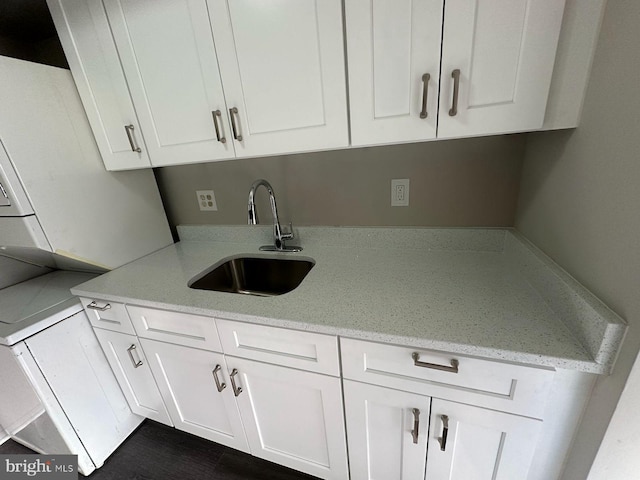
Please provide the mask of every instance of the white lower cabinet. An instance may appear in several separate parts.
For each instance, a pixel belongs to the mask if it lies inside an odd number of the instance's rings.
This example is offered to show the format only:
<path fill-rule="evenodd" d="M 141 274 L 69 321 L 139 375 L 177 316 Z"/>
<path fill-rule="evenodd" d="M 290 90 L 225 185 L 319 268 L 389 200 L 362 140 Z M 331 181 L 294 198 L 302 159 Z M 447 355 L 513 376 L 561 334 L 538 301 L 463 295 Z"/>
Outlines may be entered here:
<path fill-rule="evenodd" d="M 214 352 L 142 338 L 140 342 L 173 422 L 176 428 L 303 472 L 327 479 L 347 479 L 348 473 L 341 384 L 339 378 L 240 358 L 230 357 Z"/>
<path fill-rule="evenodd" d="M 344 385 L 351 480 L 511 480 L 527 478 L 543 421 L 397 390 L 345 380 Z"/>
<path fill-rule="evenodd" d="M 164 424 L 172 426 L 172 423 L 146 359 L 136 336 L 102 329 L 94 328 L 94 332 L 104 352 L 125 397 L 132 411 L 137 414 L 146 417 Z"/>
<path fill-rule="evenodd" d="M 342 338 L 341 349 L 351 480 L 525 480 L 530 477 L 532 461 L 537 450 L 551 384 L 555 373 L 553 369 L 510 364 L 441 352 Z"/>
<path fill-rule="evenodd" d="M 249 450 L 232 389 L 229 385 L 224 356 L 218 353 L 141 338 L 142 345 L 174 424 L 179 429 L 236 449 L 248 452 Z"/>
<path fill-rule="evenodd" d="M 317 477 L 330 480 L 519 480 L 539 477 L 531 467 L 535 453 L 540 458 L 539 443 L 553 369 L 525 366 L 352 339 L 340 339 L 340 356 L 335 336 L 128 305 L 126 309 L 114 304 L 114 309 L 93 327 L 133 412 L 199 436 Z M 99 300 L 84 304 L 91 311 L 105 308 Z M 562 454 L 542 461 L 562 462 Z M 134 328 L 137 336 L 125 333 Z"/>
<path fill-rule="evenodd" d="M 504 480 L 527 479 L 543 421 L 433 398 L 431 410 L 429 441 L 425 480 Z"/>
<path fill-rule="evenodd" d="M 145 307 L 127 305 L 101 323 L 116 331 L 95 330 L 133 410 L 149 418 L 173 425 L 179 429 L 265 459 L 324 479 L 344 480 L 349 478 L 337 337 L 250 324 Z M 131 326 L 140 338 L 123 333 Z"/>
<path fill-rule="evenodd" d="M 429 418 L 431 397 L 345 380 L 344 385 L 346 419 L 348 439 L 351 480 L 423 480 L 425 475 L 425 464 L 427 456 Z"/>
<path fill-rule="evenodd" d="M 348 472 L 341 387 L 339 378 L 239 358 L 227 357 L 228 366 L 231 372 L 237 372 L 233 386 L 252 454 L 270 461 L 325 479 L 348 479 Z"/>

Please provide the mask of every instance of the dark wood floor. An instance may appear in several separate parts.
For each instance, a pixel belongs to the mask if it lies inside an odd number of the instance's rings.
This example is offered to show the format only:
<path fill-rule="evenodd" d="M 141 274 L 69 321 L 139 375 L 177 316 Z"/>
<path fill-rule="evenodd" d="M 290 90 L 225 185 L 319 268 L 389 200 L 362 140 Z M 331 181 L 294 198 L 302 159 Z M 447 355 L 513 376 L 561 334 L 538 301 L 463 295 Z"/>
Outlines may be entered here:
<path fill-rule="evenodd" d="M 177 430 L 152 421 L 146 420 L 107 460 L 103 466 L 88 477 L 91 480 L 283 480 L 315 480 L 316 478 L 295 471 Z M 0 454 L 20 454 L 33 452 L 10 439 L 0 446 Z"/>

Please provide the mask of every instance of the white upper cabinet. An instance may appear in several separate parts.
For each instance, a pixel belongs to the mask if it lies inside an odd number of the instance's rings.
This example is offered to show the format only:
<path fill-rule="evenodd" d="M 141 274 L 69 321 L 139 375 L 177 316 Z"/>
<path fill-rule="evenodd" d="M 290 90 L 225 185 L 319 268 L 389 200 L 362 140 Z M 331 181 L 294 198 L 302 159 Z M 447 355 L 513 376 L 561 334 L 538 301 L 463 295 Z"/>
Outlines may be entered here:
<path fill-rule="evenodd" d="M 343 9 L 341 0 L 47 0 L 105 164 L 111 170 L 161 166 L 358 146 L 529 131 L 542 128 L 548 101 L 576 103 L 564 85 L 577 67 L 566 67 L 566 53 L 560 59 L 557 77 L 552 77 L 566 0 L 345 0 Z M 569 44 L 581 41 L 563 38 L 563 53 Z M 348 77 L 345 72 L 345 31 Z"/>
<path fill-rule="evenodd" d="M 269 1 L 259 0 L 208 0 L 209 9 L 232 130 L 232 135 L 237 157 L 241 157 L 343 147 L 348 146 L 348 127 L 346 105 L 342 13 L 340 0 L 289 0 Z"/>
<path fill-rule="evenodd" d="M 543 123 L 564 7 L 564 0 L 497 0 L 493 1 L 445 0 L 346 0 L 346 21 L 352 145 L 364 145 L 504 133 L 540 129 Z"/>
<path fill-rule="evenodd" d="M 442 80 L 438 137 L 443 138 L 534 130 L 542 127 L 553 70 L 565 0 L 446 0 L 442 50 Z"/>
<path fill-rule="evenodd" d="M 349 75 L 349 94 L 352 146 L 431 139 L 436 137 L 440 67 L 440 51 L 442 24 L 443 0 L 346 0 L 346 12 L 347 52 Z"/>
<path fill-rule="evenodd" d="M 47 0 L 77 88 L 105 165 L 108 170 L 123 170 L 147 167 L 151 165 L 118 55 L 101 0 Z"/>
<path fill-rule="evenodd" d="M 119 169 L 170 165 L 344 147 L 349 145 L 341 0 L 233 0 L 49 0 L 59 30 L 81 90 L 87 90 L 83 96 L 108 168 Z M 111 152 L 122 153 L 122 159 Z"/>
<path fill-rule="evenodd" d="M 133 100 L 141 122 L 152 165 L 157 166 L 234 158 L 234 153 L 226 113 L 226 107 L 209 20 L 207 3 L 203 0 L 103 0 Z"/>

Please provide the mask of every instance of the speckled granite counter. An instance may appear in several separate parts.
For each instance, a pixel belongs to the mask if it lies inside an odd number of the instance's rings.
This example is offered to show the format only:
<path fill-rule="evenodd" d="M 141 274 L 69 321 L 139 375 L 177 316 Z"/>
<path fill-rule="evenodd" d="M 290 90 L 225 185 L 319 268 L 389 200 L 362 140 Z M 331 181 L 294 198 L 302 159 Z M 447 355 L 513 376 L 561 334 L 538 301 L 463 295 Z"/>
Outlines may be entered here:
<path fill-rule="evenodd" d="M 296 230 L 304 252 L 271 254 L 257 251 L 259 246 L 271 242 L 271 227 L 233 227 L 179 227 L 181 242 L 75 287 L 71 291 L 77 295 L 210 316 L 391 343 L 530 364 L 551 366 L 595 373 L 609 373 L 626 330 L 625 322 L 516 233 L 509 230 L 491 229 L 328 228 L 310 227 Z M 228 257 L 240 254 L 311 257 L 317 263 L 298 288 L 280 297 L 260 297 L 189 289 L 186 282 L 202 271 Z"/>

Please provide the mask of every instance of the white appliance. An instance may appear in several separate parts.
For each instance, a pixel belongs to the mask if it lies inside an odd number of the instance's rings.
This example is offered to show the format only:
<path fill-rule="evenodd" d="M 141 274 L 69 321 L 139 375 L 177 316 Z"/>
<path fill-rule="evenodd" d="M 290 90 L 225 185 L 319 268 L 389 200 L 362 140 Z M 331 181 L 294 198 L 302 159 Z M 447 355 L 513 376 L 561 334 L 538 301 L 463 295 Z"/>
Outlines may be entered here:
<path fill-rule="evenodd" d="M 71 75 L 68 70 L 0 56 L 0 221 L 0 254 L 39 265 L 70 270 L 101 271 L 115 268 L 168 245 L 173 242 L 153 173 L 149 170 L 109 172 L 105 169 Z"/>
<path fill-rule="evenodd" d="M 77 454 L 80 473 L 87 475 L 102 465 L 107 458 L 144 419 L 131 412 L 95 336 L 78 298 L 72 296 L 69 291 L 71 287 L 93 278 L 93 274 L 58 271 L 0 290 L 0 404 L 0 424 L 12 439 L 38 452 L 48 454 Z"/>

